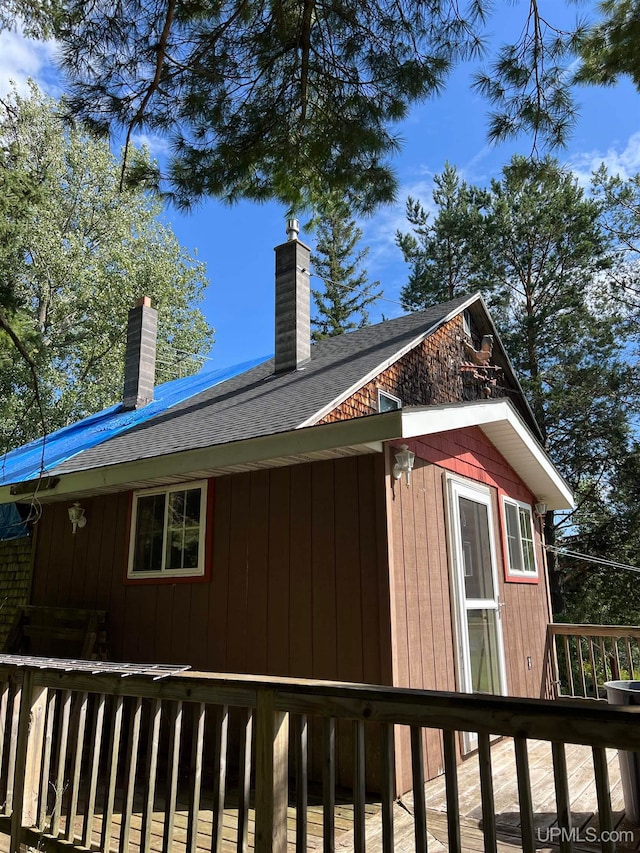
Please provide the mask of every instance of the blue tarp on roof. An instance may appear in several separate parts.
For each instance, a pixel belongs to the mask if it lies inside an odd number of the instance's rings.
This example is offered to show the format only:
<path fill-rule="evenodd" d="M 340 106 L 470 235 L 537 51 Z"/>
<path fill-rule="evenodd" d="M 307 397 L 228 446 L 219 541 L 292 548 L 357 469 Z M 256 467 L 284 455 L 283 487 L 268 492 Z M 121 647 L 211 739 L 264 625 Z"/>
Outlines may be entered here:
<path fill-rule="evenodd" d="M 205 368 L 195 375 L 165 383 L 154 388 L 154 401 L 137 410 L 123 410 L 121 403 L 49 434 L 44 439 L 38 439 L 9 452 L 0 458 L 0 486 L 31 480 L 51 470 L 57 465 L 81 452 L 104 442 L 118 434 L 134 427 L 205 390 L 243 373 L 272 357 L 266 356 L 222 369 L 214 370 Z"/>
<path fill-rule="evenodd" d="M 23 520 L 18 508 L 15 504 L 0 505 L 0 541 L 26 537 L 29 536 L 29 529 L 27 523 Z"/>

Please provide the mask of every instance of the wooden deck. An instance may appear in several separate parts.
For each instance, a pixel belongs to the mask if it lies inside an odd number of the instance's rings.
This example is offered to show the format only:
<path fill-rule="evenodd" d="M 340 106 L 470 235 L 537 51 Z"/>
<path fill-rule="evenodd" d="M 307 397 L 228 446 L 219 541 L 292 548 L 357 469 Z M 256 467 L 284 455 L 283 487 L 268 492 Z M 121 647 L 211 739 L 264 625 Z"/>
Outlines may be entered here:
<path fill-rule="evenodd" d="M 601 850 L 591 748 L 579 745 L 569 745 L 566 751 L 573 831 L 573 850 L 577 853 Z M 491 747 L 495 805 L 497 850 L 506 853 L 522 850 L 513 740 L 507 737 Z M 560 847 L 551 745 L 543 740 L 529 743 L 530 774 L 533 791 L 535 828 L 539 851 L 559 851 Z M 478 761 L 477 755 L 472 755 L 460 766 L 458 775 L 462 850 L 472 853 L 485 852 Z M 449 850 L 444 776 L 425 784 L 429 853 L 445 853 Z M 607 750 L 612 805 L 619 839 L 615 847 L 620 852 L 640 849 L 640 828 L 627 822 L 625 818 L 617 751 Z M 394 807 L 395 849 L 398 853 L 414 853 L 413 794 L 406 794 Z M 381 828 L 379 810 L 367 820 L 366 853 L 382 853 Z M 353 833 L 349 831 L 336 839 L 336 849 L 348 853 L 353 850 Z"/>
<path fill-rule="evenodd" d="M 552 701 L 226 674 L 108 669 L 95 673 L 94 664 L 48 660 L 28 665 L 5 656 L 0 693 L 0 834 L 10 835 L 13 853 L 25 845 L 47 853 L 98 850 L 110 853 L 214 853 L 303 853 L 307 850 L 383 853 L 497 851 L 617 851 L 640 849 L 640 831 L 626 825 L 616 749 L 640 751 L 640 709 L 582 700 Z M 408 736 L 411 746 L 412 794 L 394 801 L 394 790 L 407 771 L 396 763 L 395 743 Z M 476 732 L 479 753 L 458 764 L 461 732 Z M 424 784 L 425 751 L 447 774 Z M 367 783 L 381 791 L 377 797 L 367 796 Z M 353 793 L 335 788 L 337 784 L 353 786 Z"/>
<path fill-rule="evenodd" d="M 600 851 L 591 748 L 569 744 L 566 753 L 573 832 L 573 851 Z M 504 853 L 522 850 L 519 829 L 520 819 L 513 742 L 509 737 L 492 745 L 491 756 L 495 803 L 497 851 Z M 534 803 L 534 819 L 539 851 L 559 851 L 558 827 L 551 746 L 542 740 L 529 743 L 529 761 Z M 461 847 L 470 853 L 485 850 L 478 762 L 477 756 L 472 756 L 458 769 Z M 425 785 L 429 853 L 443 853 L 449 850 L 444 776 Z M 621 834 L 616 849 L 622 851 L 640 849 L 640 829 L 625 821 L 617 753 L 613 749 L 607 753 L 616 831 Z M 408 794 L 394 804 L 394 851 L 404 853 L 415 850 L 412 794 Z M 354 852 L 353 807 L 347 796 L 338 797 L 334 815 L 336 852 L 348 853 Z M 381 853 L 383 848 L 381 806 L 378 799 L 369 796 L 366 805 L 366 853 Z M 232 853 L 238 849 L 238 804 L 236 791 L 231 790 L 225 800 L 222 853 Z M 308 850 L 323 850 L 323 811 L 320 798 L 310 793 L 307 815 Z M 187 850 L 188 798 L 186 792 L 178 796 L 171 850 L 180 853 Z M 149 850 L 162 852 L 165 829 L 165 804 L 162 792 L 157 792 L 150 829 Z M 198 822 L 197 851 L 211 851 L 213 803 L 203 799 Z M 129 851 L 143 849 L 143 797 L 141 789 L 134 801 Z M 116 802 L 112 831 L 112 849 L 121 849 L 119 838 L 122 818 L 121 803 Z M 293 800 L 288 810 L 288 849 L 295 852 L 296 816 Z M 101 814 L 96 812 L 91 849 L 100 850 Z M 248 839 L 250 849 L 254 848 L 254 809 L 249 810 Z M 9 852 L 9 838 L 1 837 L 0 850 Z M 82 836 L 82 821 L 77 819 L 75 840 Z M 41 849 L 47 850 L 47 836 L 43 835 Z M 63 834 L 68 837 L 67 826 L 62 819 Z"/>
<path fill-rule="evenodd" d="M 601 845 L 588 839 L 599 838 L 596 791 L 593 779 L 593 761 L 591 748 L 579 745 L 567 745 L 566 755 L 575 851 L 601 850 Z M 492 761 L 498 850 L 508 851 L 521 850 L 519 827 L 520 821 L 513 741 L 506 738 L 492 747 Z M 551 745 L 546 741 L 529 742 L 529 764 L 533 797 L 535 831 L 541 852 L 559 850 L 559 843 L 550 843 L 558 826 Z M 478 764 L 477 756 L 473 756 L 459 768 L 461 830 L 464 850 L 484 851 Z M 628 843 L 618 843 L 618 850 L 632 850 L 640 847 L 640 828 L 629 825 L 625 820 L 617 750 L 607 750 L 607 756 L 616 829 L 623 839 L 629 833 Z M 438 843 L 433 845 L 433 851 L 448 851 L 444 781 L 439 779 L 426 784 L 427 822 L 430 833 Z M 411 797 L 402 800 L 411 812 Z"/>

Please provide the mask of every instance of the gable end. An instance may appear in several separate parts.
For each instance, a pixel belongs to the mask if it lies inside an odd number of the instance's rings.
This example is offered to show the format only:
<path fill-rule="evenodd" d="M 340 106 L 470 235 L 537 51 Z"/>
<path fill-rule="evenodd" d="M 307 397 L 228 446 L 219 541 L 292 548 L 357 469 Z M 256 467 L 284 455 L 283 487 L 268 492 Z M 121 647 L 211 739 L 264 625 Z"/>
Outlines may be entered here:
<path fill-rule="evenodd" d="M 517 385 L 508 378 L 503 369 L 493 364 L 483 367 L 469 363 L 463 314 L 458 314 L 436 330 L 328 413 L 318 423 L 327 423 L 355 418 L 378 413 L 378 390 L 383 391 L 400 399 L 403 406 L 424 406 L 507 397 L 520 409 L 521 396 Z"/>

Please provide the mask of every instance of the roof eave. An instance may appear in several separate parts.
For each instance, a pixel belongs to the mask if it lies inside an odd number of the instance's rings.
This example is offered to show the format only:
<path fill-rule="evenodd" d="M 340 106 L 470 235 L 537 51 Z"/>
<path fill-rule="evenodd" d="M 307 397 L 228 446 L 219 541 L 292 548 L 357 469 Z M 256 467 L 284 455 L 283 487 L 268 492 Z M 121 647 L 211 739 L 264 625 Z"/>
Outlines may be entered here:
<path fill-rule="evenodd" d="M 315 426 L 234 442 L 60 475 L 56 485 L 38 497 L 41 502 L 60 500 L 205 477 L 213 477 L 233 473 L 381 451 L 385 441 L 411 438 L 475 426 L 482 430 L 535 496 L 536 500 L 545 501 L 550 509 L 565 509 L 574 506 L 571 491 L 512 404 L 506 399 L 493 400 L 397 410 L 387 413 Z M 9 484 L 0 488 L 0 504 L 29 499 L 29 495 L 11 496 Z"/>
<path fill-rule="evenodd" d="M 479 427 L 539 501 L 545 502 L 550 510 L 573 509 L 574 503 L 572 491 L 534 435 L 510 401 L 505 398 L 429 407 L 407 408 L 402 410 L 403 438 L 412 438 L 475 426 Z"/>
<path fill-rule="evenodd" d="M 42 503 L 78 496 L 111 492 L 187 479 L 222 475 L 242 471 L 380 451 L 383 441 L 401 436 L 401 412 L 397 411 L 381 415 L 321 425 L 305 430 L 295 430 L 239 441 L 146 458 L 92 469 L 61 474 L 55 487 L 37 497 Z M 11 495 L 11 484 L 0 487 L 0 503 L 30 500 L 28 495 Z"/>

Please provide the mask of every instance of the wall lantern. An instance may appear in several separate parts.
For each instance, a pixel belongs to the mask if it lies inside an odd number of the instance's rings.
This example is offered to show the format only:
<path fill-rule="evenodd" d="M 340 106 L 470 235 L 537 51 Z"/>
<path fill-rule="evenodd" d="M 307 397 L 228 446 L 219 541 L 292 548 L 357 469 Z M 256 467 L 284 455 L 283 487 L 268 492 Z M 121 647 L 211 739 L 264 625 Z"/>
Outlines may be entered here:
<path fill-rule="evenodd" d="M 87 520 L 84 514 L 85 512 L 84 508 L 76 501 L 71 508 L 69 506 L 68 513 L 72 526 L 72 533 L 75 534 L 78 527 L 80 528 L 84 528 L 87 522 Z"/>
<path fill-rule="evenodd" d="M 534 507 L 535 511 L 538 516 L 542 517 L 546 516 L 547 510 L 547 504 L 544 502 L 537 502 Z"/>
<path fill-rule="evenodd" d="M 415 454 L 409 450 L 408 445 L 403 444 L 398 452 L 395 453 L 396 462 L 393 468 L 393 475 L 396 480 L 400 479 L 404 473 L 406 480 L 406 485 L 410 486 L 411 473 L 414 466 Z"/>

